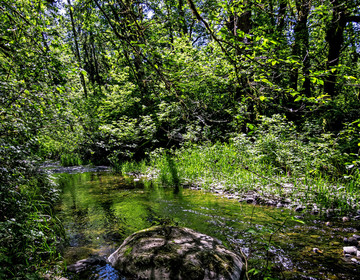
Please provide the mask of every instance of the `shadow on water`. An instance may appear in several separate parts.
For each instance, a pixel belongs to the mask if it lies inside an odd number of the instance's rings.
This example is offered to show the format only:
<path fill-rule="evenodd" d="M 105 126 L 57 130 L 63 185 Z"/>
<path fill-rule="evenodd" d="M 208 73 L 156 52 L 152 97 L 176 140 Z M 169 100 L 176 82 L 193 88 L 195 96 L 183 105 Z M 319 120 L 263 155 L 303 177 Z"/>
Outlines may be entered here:
<path fill-rule="evenodd" d="M 126 179 L 108 172 L 94 172 L 77 174 L 57 174 L 63 192 L 61 202 L 58 206 L 59 215 L 63 222 L 69 239 L 69 245 L 64 252 L 66 262 L 70 264 L 90 256 L 108 256 L 133 232 L 159 224 L 174 224 L 187 227 L 220 239 L 228 246 L 236 249 L 240 248 L 248 258 L 250 267 L 263 268 L 268 264 L 271 273 L 280 279 L 358 279 L 359 267 L 344 260 L 342 255 L 343 237 L 353 235 L 360 227 L 359 222 L 345 223 L 332 222 L 332 226 L 325 226 L 326 221 L 314 216 L 300 217 L 306 224 L 300 223 L 292 218 L 295 214 L 289 210 L 243 204 L 208 193 L 182 188 L 178 185 L 177 190 L 155 186 L 149 182 L 136 182 L 130 178 Z M 97 266 L 90 275 L 81 279 L 126 279 L 109 266 Z M 176 182 L 177 173 L 174 167 L 173 178 Z M 320 252 L 315 252 L 313 248 L 319 248 Z"/>
<path fill-rule="evenodd" d="M 167 153 L 166 156 L 166 161 L 167 161 L 170 173 L 172 185 L 174 186 L 174 194 L 175 194 L 179 193 L 180 187 L 180 181 L 176 167 L 176 166 L 172 157 Z"/>

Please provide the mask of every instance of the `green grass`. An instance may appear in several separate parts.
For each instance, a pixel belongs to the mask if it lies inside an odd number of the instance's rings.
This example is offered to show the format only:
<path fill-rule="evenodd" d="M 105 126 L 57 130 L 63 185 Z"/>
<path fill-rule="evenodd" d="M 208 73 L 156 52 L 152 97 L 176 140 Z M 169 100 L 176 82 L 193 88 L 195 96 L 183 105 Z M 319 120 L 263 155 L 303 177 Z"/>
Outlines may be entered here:
<path fill-rule="evenodd" d="M 60 162 L 62 166 L 77 166 L 83 164 L 83 161 L 80 156 L 76 153 L 65 153 L 67 154 L 62 154 L 60 157 Z"/>
<path fill-rule="evenodd" d="M 277 198 L 283 198 L 287 197 L 300 204 L 306 205 L 310 203 L 316 204 L 319 209 L 339 209 L 343 212 L 352 211 L 359 207 L 359 188 L 358 181 L 335 179 L 330 175 L 311 168 L 311 172 L 306 168 L 313 164 L 305 159 L 301 162 L 301 166 L 288 166 L 286 170 L 279 168 L 278 164 L 267 160 L 253 148 L 249 145 L 240 145 L 236 143 L 224 144 L 219 143 L 205 145 L 194 145 L 172 151 L 159 150 L 151 153 L 149 161 L 123 163 L 121 167 L 122 172 L 128 172 L 151 173 L 156 175 L 154 180 L 161 184 L 173 186 L 177 184 L 199 186 L 206 189 L 220 188 L 228 191 L 243 194 L 252 191 L 264 196 L 271 196 Z"/>
<path fill-rule="evenodd" d="M 8 185 L 6 190 L 0 186 L 0 193 L 5 212 L 5 214 L 0 220 L 0 279 L 39 279 L 40 275 L 49 271 L 54 271 L 56 265 L 55 262 L 60 260 L 59 249 L 64 239 L 64 231 L 61 223 L 54 214 L 53 209 L 53 205 L 57 201 L 59 194 L 55 189 L 51 179 L 46 174 L 37 174 L 27 179 L 26 184 L 23 184 L 14 186 Z"/>
<path fill-rule="evenodd" d="M 158 183 L 166 185 L 197 185 L 207 189 L 221 188 L 230 192 L 236 192 L 245 194 L 251 191 L 263 196 L 269 196 L 277 198 L 290 198 L 294 203 L 306 205 L 316 204 L 318 208 L 339 209 L 343 212 L 347 212 L 360 208 L 359 202 L 360 196 L 360 158 L 358 154 L 346 153 L 343 142 L 350 137 L 324 132 L 323 128 L 317 124 L 307 123 L 302 127 L 297 127 L 283 116 L 275 115 L 270 118 L 262 116 L 257 127 L 247 134 L 233 134 L 228 143 L 209 143 L 201 144 L 185 143 L 183 147 L 173 150 L 165 150 L 161 148 L 150 153 L 148 162 L 134 163 L 123 163 L 120 168 L 130 173 L 132 168 L 137 172 L 150 174 Z M 356 150 L 359 144 L 355 141 L 350 149 Z"/>

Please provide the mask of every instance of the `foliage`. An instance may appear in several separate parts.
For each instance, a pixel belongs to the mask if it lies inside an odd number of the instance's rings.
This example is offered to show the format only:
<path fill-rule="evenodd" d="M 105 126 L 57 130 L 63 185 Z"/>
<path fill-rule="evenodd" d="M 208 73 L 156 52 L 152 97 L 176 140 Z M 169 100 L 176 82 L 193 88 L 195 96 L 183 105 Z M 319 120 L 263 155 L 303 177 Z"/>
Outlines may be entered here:
<path fill-rule="evenodd" d="M 46 159 L 59 159 L 64 166 L 84 163 L 111 164 L 124 173 L 134 168 L 142 172 L 146 169 L 145 160 L 140 164 L 124 164 L 124 160 L 139 160 L 147 158 L 152 166 L 158 168 L 162 182 L 173 185 L 195 183 L 211 186 L 221 184 L 230 189 L 237 187 L 244 191 L 256 189 L 263 190 L 275 185 L 274 193 L 280 195 L 285 191 L 278 187 L 285 183 L 291 184 L 299 190 L 306 188 L 324 206 L 350 208 L 355 205 L 360 181 L 359 140 L 359 38 L 360 4 L 358 0 L 314 1 L 307 0 L 271 1 L 254 0 L 240 1 L 206 0 L 171 1 L 167 0 L 125 1 L 92 0 L 86 1 L 0 0 L 0 105 L 0 123 L 1 194 L 11 208 L 17 203 L 30 213 L 17 220 L 2 219 L 8 227 L 17 227 L 18 232 L 23 232 L 25 240 L 47 244 L 41 236 L 25 233 L 29 228 L 25 221 L 33 221 L 40 209 L 49 210 L 40 206 L 38 187 L 32 184 L 33 162 Z M 44 232 L 42 226 L 34 224 L 35 232 Z M 23 257 L 34 252 L 30 250 L 23 253 Z"/>
<path fill-rule="evenodd" d="M 0 193 L 2 204 L 0 211 L 0 232 L 1 240 L 0 263 L 1 265 L 0 274 L 2 278 L 10 277 L 12 279 L 36 279 L 42 273 L 49 269 L 52 261 L 59 259 L 59 251 L 64 235 L 61 223 L 55 217 L 53 211 L 54 203 L 58 200 L 59 194 L 51 178 L 45 174 L 33 175 L 34 169 L 30 163 L 23 164 L 21 174 L 18 168 L 2 170 L 1 174 Z"/>
<path fill-rule="evenodd" d="M 358 190 L 359 186 L 358 175 L 350 175 L 351 171 L 344 178 L 339 178 L 343 173 L 346 156 L 342 156 L 341 146 L 334 142 L 328 134 L 323 134 L 310 139 L 307 133 L 299 134 L 295 125 L 278 114 L 272 118 L 262 117 L 255 131 L 251 136 L 239 135 L 233 137 L 231 143 L 211 143 L 199 145 L 190 144 L 181 148 L 170 151 L 159 149 L 149 154 L 150 160 L 148 164 L 152 170 L 142 167 L 142 172 L 156 174 L 156 180 L 162 184 L 175 186 L 179 184 L 186 185 L 197 185 L 215 190 L 222 189 L 245 194 L 250 191 L 255 191 L 266 196 L 270 194 L 275 197 L 282 197 L 282 199 L 287 196 L 307 202 L 312 201 L 322 208 L 339 208 L 345 211 L 352 211 L 358 207 Z M 314 131 L 320 128 L 316 125 L 309 124 L 305 126 L 309 134 L 314 135 Z M 286 188 L 291 186 L 291 192 Z M 144 167 L 144 161 L 140 164 Z"/>

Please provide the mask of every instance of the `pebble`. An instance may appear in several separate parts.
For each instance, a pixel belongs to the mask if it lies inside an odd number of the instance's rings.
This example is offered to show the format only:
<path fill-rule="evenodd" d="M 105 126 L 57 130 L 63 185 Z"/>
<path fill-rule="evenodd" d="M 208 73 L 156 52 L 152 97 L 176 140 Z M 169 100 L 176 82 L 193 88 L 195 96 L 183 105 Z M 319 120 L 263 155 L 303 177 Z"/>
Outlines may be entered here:
<path fill-rule="evenodd" d="M 351 258 L 351 261 L 354 263 L 358 264 L 359 262 L 357 259 L 353 258 Z"/>
<path fill-rule="evenodd" d="M 329 221 L 324 224 L 327 226 L 331 226 L 331 221 L 330 223 Z"/>
<path fill-rule="evenodd" d="M 300 212 L 304 210 L 305 208 L 302 206 L 297 206 L 295 210 L 296 212 Z"/>
<path fill-rule="evenodd" d="M 276 202 L 272 200 L 268 200 L 266 203 L 266 205 L 270 206 L 274 206 L 276 203 Z"/>
<path fill-rule="evenodd" d="M 252 203 L 256 200 L 252 197 L 247 197 L 246 200 L 247 203 Z"/>
<path fill-rule="evenodd" d="M 356 247 L 354 246 L 345 246 L 344 248 L 343 246 L 343 251 L 346 257 L 347 254 L 352 255 L 356 255 L 357 253 L 358 252 Z"/>
<path fill-rule="evenodd" d="M 284 200 L 284 203 L 289 204 L 291 203 L 291 199 L 287 198 Z"/>
<path fill-rule="evenodd" d="M 344 222 L 348 222 L 349 221 L 349 217 L 345 217 L 347 216 L 343 217 L 342 218 L 343 223 Z"/>
<path fill-rule="evenodd" d="M 354 234 L 353 236 L 356 240 L 360 241 L 360 235 Z"/>
<path fill-rule="evenodd" d="M 344 243 L 349 245 L 352 246 L 358 246 L 358 240 L 356 238 L 352 237 L 348 238 L 345 238 L 343 239 Z"/>
<path fill-rule="evenodd" d="M 319 210 L 315 208 L 314 208 L 311 213 L 314 215 L 318 215 L 319 214 Z"/>
<path fill-rule="evenodd" d="M 51 274 L 45 274 L 47 275 L 43 275 L 43 278 L 46 280 L 68 280 L 67 278 L 60 276 L 55 276 Z"/>

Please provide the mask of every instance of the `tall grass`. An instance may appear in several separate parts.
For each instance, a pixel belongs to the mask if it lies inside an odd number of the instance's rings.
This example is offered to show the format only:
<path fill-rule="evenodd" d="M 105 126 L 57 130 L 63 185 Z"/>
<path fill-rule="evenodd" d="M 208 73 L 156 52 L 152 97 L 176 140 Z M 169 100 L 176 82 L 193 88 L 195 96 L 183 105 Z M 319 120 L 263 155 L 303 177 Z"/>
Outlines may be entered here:
<path fill-rule="evenodd" d="M 143 160 L 139 161 L 113 161 L 112 163 L 112 167 L 114 171 L 123 175 L 131 175 L 144 174 L 148 172 L 149 165 L 148 164 L 146 160 Z"/>
<path fill-rule="evenodd" d="M 234 193 L 245 194 L 251 191 L 264 196 L 270 196 L 281 199 L 286 197 L 305 205 L 311 203 L 317 204 L 319 208 L 334 209 L 339 209 L 343 211 L 350 211 L 359 207 L 359 188 L 356 182 L 335 180 L 328 175 L 318 172 L 309 172 L 290 174 L 282 170 L 261 158 L 254 156 L 250 150 L 242 149 L 235 143 L 218 143 L 199 146 L 195 145 L 185 148 L 178 149 L 171 152 L 172 167 L 169 163 L 169 152 L 161 151 L 153 152 L 149 164 L 159 175 L 156 179 L 160 184 L 173 185 L 179 183 L 183 185 L 197 185 L 207 189 L 219 189 Z M 149 172 L 143 162 L 142 170 Z M 176 177 L 173 176 L 176 171 Z"/>
<path fill-rule="evenodd" d="M 64 239 L 64 231 L 61 223 L 55 216 L 53 212 L 53 205 L 59 197 L 50 178 L 44 174 L 36 174 L 27 179 L 23 184 L 14 186 L 10 185 L 0 187 L 0 193 L 2 206 L 0 220 L 0 279 L 40 279 L 40 275 L 49 271 L 54 271 L 54 261 L 60 260 L 59 249 Z"/>
<path fill-rule="evenodd" d="M 61 165 L 66 167 L 67 166 L 77 166 L 83 164 L 83 160 L 81 158 L 79 154 L 75 153 L 65 153 L 60 156 L 60 161 Z"/>

